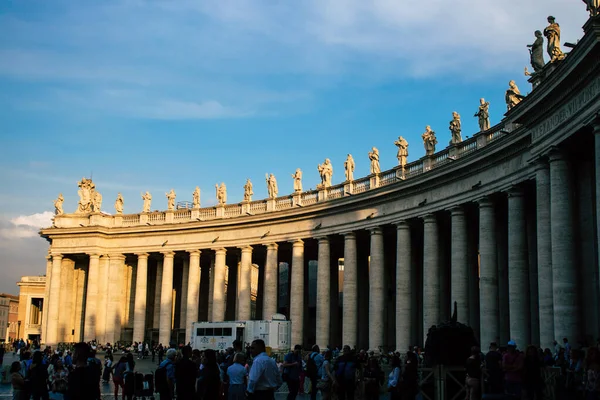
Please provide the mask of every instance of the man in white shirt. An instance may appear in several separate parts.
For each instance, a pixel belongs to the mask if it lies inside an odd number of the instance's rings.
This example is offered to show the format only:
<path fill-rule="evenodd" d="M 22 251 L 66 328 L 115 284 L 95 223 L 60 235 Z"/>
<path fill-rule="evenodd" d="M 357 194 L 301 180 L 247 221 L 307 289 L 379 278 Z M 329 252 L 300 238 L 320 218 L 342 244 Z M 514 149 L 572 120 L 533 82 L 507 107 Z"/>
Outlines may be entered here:
<path fill-rule="evenodd" d="M 263 340 L 259 339 L 252 342 L 250 349 L 253 357 L 253 361 L 249 376 L 247 391 L 250 398 L 254 400 L 274 400 L 274 393 L 282 384 L 282 378 L 275 361 L 266 354 L 266 348 Z"/>

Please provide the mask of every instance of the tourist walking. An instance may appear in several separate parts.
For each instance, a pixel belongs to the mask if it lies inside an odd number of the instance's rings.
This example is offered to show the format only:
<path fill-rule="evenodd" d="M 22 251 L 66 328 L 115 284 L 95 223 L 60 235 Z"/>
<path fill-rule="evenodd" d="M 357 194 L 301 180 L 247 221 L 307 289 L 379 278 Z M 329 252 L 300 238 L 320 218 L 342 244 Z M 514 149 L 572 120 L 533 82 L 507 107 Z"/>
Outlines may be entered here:
<path fill-rule="evenodd" d="M 400 394 L 401 387 L 400 383 L 402 374 L 401 369 L 401 360 L 397 355 L 393 355 L 391 363 L 392 370 L 388 377 L 388 388 L 389 396 L 390 400 L 397 400 L 401 398 Z"/>
<path fill-rule="evenodd" d="M 245 366 L 246 359 L 244 353 L 236 353 L 234 356 L 232 365 L 227 368 L 226 374 L 226 378 L 229 384 L 228 387 L 228 400 L 245 400 L 246 384 L 248 372 Z"/>
<path fill-rule="evenodd" d="M 125 390 L 124 375 L 127 368 L 127 358 L 123 355 L 113 369 L 114 396 L 116 400 L 118 399 L 119 392 L 119 388 L 121 388 L 123 400 L 125 397 Z"/>
<path fill-rule="evenodd" d="M 307 356 L 306 363 L 306 377 L 310 379 L 311 384 L 311 388 L 310 395 L 311 400 L 316 400 L 317 392 L 317 382 L 319 378 L 319 372 L 321 368 L 324 361 L 323 357 L 320 353 L 320 349 L 318 345 L 314 345 L 312 348 L 312 352 Z"/>
<path fill-rule="evenodd" d="M 512 340 L 510 340 L 507 345 L 507 352 L 503 355 L 502 366 L 505 373 L 504 377 L 505 381 L 505 388 L 506 394 L 519 398 L 521 397 L 522 385 L 522 380 L 524 357 L 517 349 L 517 344 Z"/>
<path fill-rule="evenodd" d="M 202 361 L 202 367 L 200 371 L 198 384 L 199 388 L 198 393 L 202 399 L 217 399 L 220 397 L 221 387 L 221 371 L 217 362 L 216 354 L 214 350 L 208 349 L 204 351 L 204 357 Z"/>
<path fill-rule="evenodd" d="M 99 378 L 100 379 L 96 366 L 88 363 L 89 358 L 91 354 L 90 349 L 87 343 L 81 342 L 74 345 L 73 360 L 75 367 L 73 371 L 69 374 L 67 389 L 67 398 L 70 400 L 100 400 Z"/>
<path fill-rule="evenodd" d="M 112 373 L 113 362 L 113 358 L 112 355 L 105 355 L 104 367 L 102 375 L 102 380 L 105 384 L 109 383 Z"/>
<path fill-rule="evenodd" d="M 48 379 L 48 374 L 46 366 L 42 364 L 43 358 L 43 353 L 37 350 L 33 355 L 30 367 L 29 368 L 29 382 L 31 389 L 31 396 L 33 400 L 49 400 L 49 396 L 47 383 Z"/>
<path fill-rule="evenodd" d="M 180 400 L 194 400 L 195 396 L 197 373 L 198 369 L 195 363 L 191 359 L 192 353 L 192 349 L 189 345 L 182 348 L 182 358 L 177 361 L 175 365 L 175 375 L 177 399 Z"/>
<path fill-rule="evenodd" d="M 332 350 L 327 349 L 324 354 L 324 358 L 323 363 L 320 370 L 320 375 L 319 380 L 317 384 L 317 388 L 321 393 L 323 400 L 328 400 L 331 398 L 333 387 L 336 383 L 336 381 L 331 362 L 332 358 Z"/>
<path fill-rule="evenodd" d="M 156 389 L 158 391 L 161 400 L 170 400 L 173 398 L 176 379 L 175 376 L 175 367 L 176 349 L 169 349 L 166 355 L 166 359 L 160 363 L 155 375 Z"/>
<path fill-rule="evenodd" d="M 26 400 L 25 380 L 21 372 L 21 365 L 19 361 L 14 361 L 11 365 L 11 367 L 9 371 L 11 375 L 11 383 L 13 391 L 13 400 Z"/>
<path fill-rule="evenodd" d="M 363 370 L 364 389 L 364 393 L 365 399 L 372 400 L 378 400 L 380 393 L 380 386 L 384 375 L 379 365 L 378 358 L 372 357 L 369 358 L 366 366 Z"/>
<path fill-rule="evenodd" d="M 467 396 L 466 400 L 481 400 L 481 363 L 482 365 L 480 354 L 481 353 L 479 348 L 474 345 L 471 349 L 471 353 L 470 357 L 466 360 L 466 374 L 467 374 L 465 379 Z"/>
<path fill-rule="evenodd" d="M 266 354 L 266 350 L 265 341 L 258 339 L 253 341 L 250 347 L 250 351 L 253 357 L 252 366 L 249 373 L 247 392 L 251 395 L 253 400 L 274 400 L 274 393 L 282 384 L 282 378 L 278 368 L 276 362 Z"/>
<path fill-rule="evenodd" d="M 355 396 L 356 376 L 357 360 L 349 345 L 344 345 L 342 353 L 336 361 L 335 373 L 336 375 L 336 380 L 338 384 L 338 400 L 354 400 Z"/>

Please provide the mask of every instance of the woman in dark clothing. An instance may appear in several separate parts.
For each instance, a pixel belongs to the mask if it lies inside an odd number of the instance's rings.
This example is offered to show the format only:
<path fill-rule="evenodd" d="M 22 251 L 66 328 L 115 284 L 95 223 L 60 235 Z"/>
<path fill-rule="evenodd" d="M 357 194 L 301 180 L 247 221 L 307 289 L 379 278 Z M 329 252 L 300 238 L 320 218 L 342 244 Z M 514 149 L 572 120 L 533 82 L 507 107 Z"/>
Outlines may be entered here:
<path fill-rule="evenodd" d="M 541 372 L 543 365 L 539 357 L 535 346 L 528 346 L 525 353 L 524 363 L 523 392 L 525 392 L 528 399 L 534 400 L 542 400 L 542 392 L 543 382 Z"/>
<path fill-rule="evenodd" d="M 217 362 L 215 350 L 208 349 L 204 351 L 204 357 L 202 361 L 203 367 L 199 374 L 198 391 L 202 399 L 217 399 L 220 397 L 221 385 L 220 369 Z"/>
<path fill-rule="evenodd" d="M 134 392 L 135 387 L 134 386 L 134 373 L 135 363 L 134 358 L 132 353 L 127 353 L 126 358 L 126 364 L 125 370 L 123 374 L 124 383 L 124 387 L 123 392 L 128 400 L 132 400 Z"/>
<path fill-rule="evenodd" d="M 407 353 L 407 357 L 404 370 L 402 376 L 402 398 L 409 399 L 413 399 L 417 396 L 419 388 L 418 377 L 418 360 L 417 356 L 414 352 L 410 351 Z"/>
<path fill-rule="evenodd" d="M 42 363 L 43 355 L 41 351 L 36 351 L 33 355 L 32 362 L 28 374 L 31 387 L 31 395 L 33 400 L 48 400 L 49 398 L 48 385 L 47 387 L 48 376 L 47 367 Z"/>
<path fill-rule="evenodd" d="M 466 366 L 466 370 L 467 400 L 481 400 L 481 365 L 482 363 L 480 355 L 481 353 L 478 347 L 475 346 L 471 348 L 471 356 L 467 359 Z"/>
<path fill-rule="evenodd" d="M 383 379 L 384 374 L 379 365 L 378 361 L 375 357 L 371 357 L 368 362 L 367 366 L 363 371 L 363 377 L 365 384 L 365 398 L 371 400 L 375 400 L 379 399 L 380 389 L 380 385 Z"/>

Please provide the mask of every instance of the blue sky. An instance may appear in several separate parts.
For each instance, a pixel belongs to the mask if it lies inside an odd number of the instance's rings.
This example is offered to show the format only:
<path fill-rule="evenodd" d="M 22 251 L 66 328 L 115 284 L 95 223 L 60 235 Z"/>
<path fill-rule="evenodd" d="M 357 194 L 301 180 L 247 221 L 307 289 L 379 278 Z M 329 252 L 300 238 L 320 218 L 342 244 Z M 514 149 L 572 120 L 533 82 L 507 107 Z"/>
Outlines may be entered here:
<path fill-rule="evenodd" d="M 292 193 L 293 183 L 290 175 L 297 168 L 304 170 L 304 188 L 314 188 L 319 180 L 317 164 L 330 157 L 334 167 L 333 184 L 343 181 L 343 162 L 347 153 L 352 153 L 357 164 L 356 177 L 368 174 L 368 152 L 373 145 L 380 149 L 382 170 L 396 165 L 394 140 L 401 134 L 409 141 L 409 162 L 425 154 L 420 137 L 426 124 L 436 131 L 440 145 L 450 140 L 448 125 L 454 110 L 462 115 L 463 136 L 470 136 L 478 130 L 475 114 L 480 96 L 491 102 L 491 124 L 498 123 L 505 111 L 504 94 L 509 80 L 514 78 L 524 94 L 531 90 L 523 75 L 523 67 L 530 64 L 526 44 L 533 42 L 533 30 L 545 28 L 547 15 L 554 15 L 562 27 L 562 41 L 577 42 L 587 17 L 584 3 L 570 0 L 470 0 L 387 0 L 224 1 L 155 0 L 53 1 L 4 1 L 0 5 L 0 133 L 0 269 L 10 276 L 0 284 L 0 291 L 15 292 L 14 282 L 23 273 L 44 273 L 47 243 L 36 237 L 36 229 L 48 224 L 53 199 L 63 192 L 66 212 L 76 209 L 78 179 L 92 175 L 109 213 L 118 192 L 123 193 L 126 214 L 142 211 L 141 190 L 153 193 L 153 209 L 166 209 L 165 192 L 175 188 L 178 201 L 189 200 L 196 185 L 202 189 L 202 206 L 215 204 L 214 184 L 226 182 L 229 203 L 241 201 L 246 177 L 254 182 L 255 200 L 266 197 L 265 172 L 276 174 L 280 194 Z"/>

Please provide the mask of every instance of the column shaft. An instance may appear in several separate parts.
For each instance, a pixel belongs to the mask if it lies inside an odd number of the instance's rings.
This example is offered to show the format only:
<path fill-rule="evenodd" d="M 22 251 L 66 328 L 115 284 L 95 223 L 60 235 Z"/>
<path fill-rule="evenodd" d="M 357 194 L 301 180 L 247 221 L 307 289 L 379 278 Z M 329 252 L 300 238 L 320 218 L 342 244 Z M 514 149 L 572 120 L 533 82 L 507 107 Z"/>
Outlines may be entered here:
<path fill-rule="evenodd" d="M 189 252 L 189 272 L 187 292 L 187 305 L 185 326 L 186 332 L 186 337 L 189 342 L 193 342 L 193 335 L 192 324 L 198 320 L 199 300 L 201 279 L 200 260 L 200 256 L 201 252 L 197 250 L 193 250 Z"/>
<path fill-rule="evenodd" d="M 109 277 L 109 260 L 108 256 L 104 255 L 100 258 L 99 267 L 98 298 L 97 322 L 96 326 L 97 338 L 100 343 L 106 344 L 108 341 L 106 340 L 107 320 L 108 299 Z"/>
<path fill-rule="evenodd" d="M 98 306 L 99 261 L 99 255 L 95 254 L 91 254 L 89 257 L 89 261 L 87 277 L 87 292 L 84 327 L 84 341 L 89 342 L 97 338 L 96 329 Z"/>
<path fill-rule="evenodd" d="M 317 278 L 317 291 L 316 314 L 316 343 L 321 349 L 325 349 L 330 342 L 330 317 L 331 311 L 330 307 L 331 271 L 330 246 L 328 237 L 318 239 L 318 255 Z"/>
<path fill-rule="evenodd" d="M 181 293 L 179 301 L 180 305 L 180 311 L 179 328 L 184 329 L 188 328 L 185 326 L 187 320 L 186 318 L 187 306 L 188 288 L 189 268 L 190 270 L 189 261 L 189 257 L 183 260 L 182 280 L 181 289 Z"/>
<path fill-rule="evenodd" d="M 106 336 L 106 341 L 113 344 L 120 339 L 122 323 L 122 311 L 123 299 L 121 295 L 120 282 L 122 279 L 122 274 L 125 258 L 122 254 L 111 254 L 109 257 L 109 279 L 107 305 Z M 115 293 L 111 294 L 111 289 L 113 289 Z"/>
<path fill-rule="evenodd" d="M 252 247 L 246 246 L 241 248 L 241 260 L 239 265 L 240 271 L 238 283 L 239 292 L 238 313 L 238 320 L 251 320 L 251 283 L 252 261 Z"/>
<path fill-rule="evenodd" d="M 226 252 L 225 248 L 215 249 L 214 278 L 213 298 L 212 307 L 212 321 L 215 322 L 224 321 L 225 313 L 225 284 L 226 262 Z"/>
<path fill-rule="evenodd" d="M 592 301 L 595 305 L 596 319 L 598 325 L 595 331 L 600 332 L 600 118 L 596 118 L 594 124 L 595 160 L 595 202 L 594 207 L 596 218 L 596 239 L 597 261 L 596 270 L 594 274 L 594 280 L 593 285 L 595 297 Z"/>
<path fill-rule="evenodd" d="M 412 299 L 412 288 L 413 284 L 412 279 L 411 262 L 412 258 L 411 245 L 411 236 L 410 227 L 407 222 L 403 221 L 397 224 L 396 271 L 396 318 L 395 322 L 396 330 L 396 342 L 395 349 L 401 351 L 405 349 L 412 344 L 411 329 L 413 322 L 411 317 L 413 308 Z"/>
<path fill-rule="evenodd" d="M 357 260 L 357 252 L 356 235 L 352 232 L 345 234 L 344 239 L 345 244 L 344 249 L 343 307 L 343 345 L 348 345 L 352 347 L 357 346 L 358 298 L 357 277 L 358 273 Z"/>
<path fill-rule="evenodd" d="M 457 303 L 457 315 L 459 321 L 468 321 L 469 317 L 469 311 L 468 288 L 469 276 L 467 256 L 467 231 L 465 215 L 464 211 L 462 207 L 456 207 L 451 210 L 451 304 Z"/>
<path fill-rule="evenodd" d="M 59 254 L 52 254 L 52 273 L 50 289 L 50 298 L 48 312 L 47 345 L 56 346 L 60 340 L 58 340 L 59 328 L 60 296 L 61 282 L 61 269 L 63 256 Z"/>
<path fill-rule="evenodd" d="M 50 290 L 52 278 L 52 258 L 50 255 L 46 257 L 47 261 L 46 266 L 46 283 L 45 287 L 43 307 L 42 322 L 42 343 L 48 343 L 48 318 L 50 298 Z"/>
<path fill-rule="evenodd" d="M 216 256 L 212 255 L 210 258 L 209 274 L 208 305 L 208 321 L 212 321 L 213 315 L 214 288 L 215 286 L 215 260 Z"/>
<path fill-rule="evenodd" d="M 440 323 L 440 283 L 439 281 L 440 271 L 438 247 L 438 228 L 436 216 L 431 214 L 424 217 L 424 231 L 423 280 L 423 333 L 425 338 L 430 327 Z"/>
<path fill-rule="evenodd" d="M 498 271 L 497 263 L 496 230 L 494 204 L 486 198 L 479 201 L 479 239 L 480 273 L 479 285 L 480 301 L 480 342 L 484 349 L 491 341 L 497 341 L 499 325 Z"/>
<path fill-rule="evenodd" d="M 291 281 L 290 312 L 290 319 L 292 323 L 292 336 L 291 334 L 292 345 L 303 344 L 304 332 L 304 244 L 302 240 L 298 240 L 293 243 L 292 256 Z"/>
<path fill-rule="evenodd" d="M 163 262 L 163 273 L 162 280 L 160 316 L 159 331 L 159 343 L 169 346 L 172 330 L 173 286 L 174 252 L 165 252 Z"/>
<path fill-rule="evenodd" d="M 384 253 L 383 234 L 381 228 L 375 228 L 371 230 L 370 253 L 369 276 L 369 349 L 375 351 L 379 351 L 379 348 L 384 345 L 384 334 L 385 330 L 384 319 L 385 295 L 384 284 Z"/>
<path fill-rule="evenodd" d="M 160 325 L 160 318 L 161 300 L 162 288 L 163 266 L 163 259 L 157 261 L 156 271 L 156 275 L 154 295 L 153 325 L 153 329 L 159 330 Z"/>
<path fill-rule="evenodd" d="M 146 315 L 147 285 L 147 280 L 148 270 L 147 266 L 148 262 L 148 253 L 142 253 L 137 255 L 138 259 L 137 264 L 136 289 L 135 293 L 134 314 L 133 337 L 133 341 L 136 342 L 144 341 L 145 337 Z"/>
<path fill-rule="evenodd" d="M 269 320 L 273 315 L 277 313 L 277 303 L 278 267 L 277 256 L 278 258 L 278 245 L 274 243 L 267 245 L 266 263 L 265 264 L 263 309 L 263 319 Z"/>

